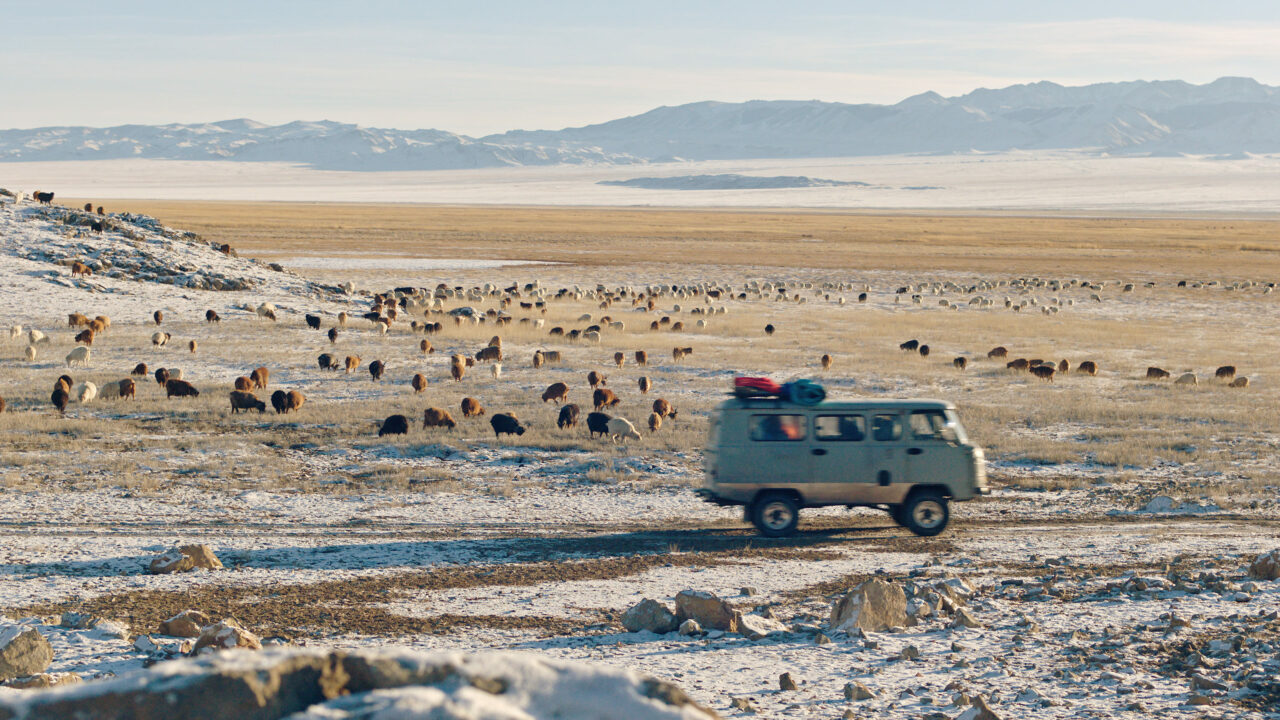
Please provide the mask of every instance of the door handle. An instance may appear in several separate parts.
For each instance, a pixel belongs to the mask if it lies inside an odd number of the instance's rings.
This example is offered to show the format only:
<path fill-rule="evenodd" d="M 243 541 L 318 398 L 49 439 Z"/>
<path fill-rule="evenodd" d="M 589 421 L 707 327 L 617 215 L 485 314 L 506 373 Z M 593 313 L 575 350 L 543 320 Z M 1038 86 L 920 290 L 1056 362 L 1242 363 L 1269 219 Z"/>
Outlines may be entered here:
<path fill-rule="evenodd" d="M 816 448 L 811 450 L 811 454 L 818 456 L 826 455 L 828 450 L 821 448 Z"/>
<path fill-rule="evenodd" d="M 907 449 L 907 453 L 911 455 L 919 455 L 923 453 L 923 449 L 914 447 Z"/>

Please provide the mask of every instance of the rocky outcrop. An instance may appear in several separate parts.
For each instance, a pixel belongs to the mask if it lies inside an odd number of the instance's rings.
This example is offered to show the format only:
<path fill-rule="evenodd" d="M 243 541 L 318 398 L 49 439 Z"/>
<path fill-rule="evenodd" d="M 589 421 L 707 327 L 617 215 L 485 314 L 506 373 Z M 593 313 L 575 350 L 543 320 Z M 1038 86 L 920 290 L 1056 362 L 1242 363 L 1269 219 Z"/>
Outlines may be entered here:
<path fill-rule="evenodd" d="M 0 682 L 43 673 L 53 661 L 53 651 L 49 642 L 36 630 L 15 625 L 0 627 Z"/>
<path fill-rule="evenodd" d="M 873 631 L 882 631 L 907 625 L 906 598 L 904 590 L 897 584 L 873 578 L 861 583 L 835 602 L 830 615 L 829 624 L 833 630 L 847 632 L 854 629 Z"/>
<path fill-rule="evenodd" d="M 191 651 L 192 654 L 197 654 L 207 648 L 214 650 L 242 649 L 257 650 L 262 649 L 261 641 L 256 635 L 242 627 L 236 620 L 229 618 L 203 628 Z"/>
<path fill-rule="evenodd" d="M 630 632 L 638 632 L 644 630 L 660 634 L 664 634 L 676 630 L 679 624 L 675 615 L 663 604 L 651 599 L 646 598 L 629 609 L 623 614 L 622 621 L 623 626 Z"/>
<path fill-rule="evenodd" d="M 1248 571 L 1250 577 L 1262 580 L 1275 580 L 1280 579 L 1280 548 L 1257 556 L 1250 564 Z"/>
<path fill-rule="evenodd" d="M 149 566 L 148 571 L 153 574 L 163 574 L 185 572 L 198 568 L 209 570 L 223 570 L 223 565 L 208 546 L 200 544 L 183 546 L 173 548 L 153 559 Z"/>
<path fill-rule="evenodd" d="M 195 638 L 200 636 L 203 628 L 211 624 L 213 620 L 203 613 L 195 610 L 186 610 L 160 623 L 158 630 L 159 634 L 172 637 Z"/>
<path fill-rule="evenodd" d="M 681 622 L 687 619 L 694 619 L 703 629 L 714 629 L 732 632 L 737 632 L 737 611 L 727 602 L 708 592 L 685 590 L 676 595 L 676 618 Z"/>

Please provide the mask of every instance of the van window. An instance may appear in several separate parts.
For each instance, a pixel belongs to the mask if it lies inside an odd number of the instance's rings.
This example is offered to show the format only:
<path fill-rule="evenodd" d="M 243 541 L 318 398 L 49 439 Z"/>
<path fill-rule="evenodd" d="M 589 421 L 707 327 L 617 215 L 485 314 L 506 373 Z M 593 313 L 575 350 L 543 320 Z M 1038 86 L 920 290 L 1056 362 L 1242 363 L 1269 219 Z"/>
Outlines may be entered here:
<path fill-rule="evenodd" d="M 920 410 L 911 412 L 909 422 L 914 439 L 956 441 L 956 434 L 953 428 L 948 425 L 948 421 L 943 411 L 939 410 Z"/>
<path fill-rule="evenodd" d="M 795 441 L 804 440 L 806 433 L 805 415 L 784 415 L 772 414 L 770 415 L 751 415 L 749 423 L 750 436 L 752 440 L 769 442 L 776 441 Z"/>
<path fill-rule="evenodd" d="M 856 442 L 864 440 L 866 435 L 866 422 L 863 415 L 824 415 L 816 417 L 814 422 L 815 436 L 819 441 L 849 441 Z"/>
<path fill-rule="evenodd" d="M 902 435 L 902 426 L 899 416 L 895 414 L 880 414 L 873 417 L 873 436 L 876 441 L 883 442 L 896 441 L 901 439 Z"/>

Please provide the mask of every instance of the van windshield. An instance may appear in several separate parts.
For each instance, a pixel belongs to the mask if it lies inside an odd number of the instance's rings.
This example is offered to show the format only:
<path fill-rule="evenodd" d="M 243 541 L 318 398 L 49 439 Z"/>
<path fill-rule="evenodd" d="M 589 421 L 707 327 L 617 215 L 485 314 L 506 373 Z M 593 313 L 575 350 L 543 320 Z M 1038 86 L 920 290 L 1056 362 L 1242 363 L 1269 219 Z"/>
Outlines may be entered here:
<path fill-rule="evenodd" d="M 958 430 L 958 422 L 953 413 L 949 416 L 943 410 L 917 410 L 910 413 L 910 425 L 913 437 L 918 440 L 937 440 L 952 443 L 957 443 L 961 442 Z"/>

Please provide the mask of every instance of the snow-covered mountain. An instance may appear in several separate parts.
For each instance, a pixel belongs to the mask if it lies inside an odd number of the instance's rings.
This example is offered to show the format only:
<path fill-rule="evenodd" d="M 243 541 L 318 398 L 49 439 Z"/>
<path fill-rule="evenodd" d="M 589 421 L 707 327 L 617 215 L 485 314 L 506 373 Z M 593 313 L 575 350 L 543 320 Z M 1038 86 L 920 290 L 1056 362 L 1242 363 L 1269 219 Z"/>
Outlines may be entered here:
<path fill-rule="evenodd" d="M 950 99 L 929 91 L 892 105 L 849 104 L 812 101 L 703 102 L 659 109 L 599 124 L 551 131 L 516 131 L 476 138 L 441 131 L 378 129 L 327 121 L 267 126 L 246 119 L 193 125 L 127 126 L 108 128 L 62 127 L 0 131 L 0 162 L 137 158 L 292 162 L 330 170 L 422 170 L 589 163 L 621 164 L 689 160 L 856 156 L 910 153 L 1067 149 L 1141 155 L 1280 153 L 1280 89 L 1248 78 L 1223 78 L 1201 86 L 1179 81 L 1138 81 L 1067 87 L 1048 82 L 978 90 Z"/>

